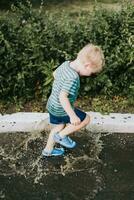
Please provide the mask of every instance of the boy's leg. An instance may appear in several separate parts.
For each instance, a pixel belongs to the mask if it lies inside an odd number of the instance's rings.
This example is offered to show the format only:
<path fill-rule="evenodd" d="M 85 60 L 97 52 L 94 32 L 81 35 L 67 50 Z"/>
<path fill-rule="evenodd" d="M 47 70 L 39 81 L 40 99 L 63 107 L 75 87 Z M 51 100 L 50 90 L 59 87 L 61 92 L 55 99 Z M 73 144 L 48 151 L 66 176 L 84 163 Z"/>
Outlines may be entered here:
<path fill-rule="evenodd" d="M 64 129 L 65 125 L 66 124 L 59 124 L 55 126 L 50 132 L 47 143 L 45 147 L 45 150 L 49 152 L 51 152 L 53 149 L 55 143 L 53 139 L 53 137 L 54 133 L 59 132 L 63 129 Z"/>
<path fill-rule="evenodd" d="M 75 125 L 70 124 L 63 129 L 64 130 L 59 131 L 59 135 L 62 137 L 63 137 L 72 133 L 79 130 L 87 125 L 90 121 L 90 116 L 88 115 L 86 115 L 85 119 L 78 125 L 77 126 Z"/>

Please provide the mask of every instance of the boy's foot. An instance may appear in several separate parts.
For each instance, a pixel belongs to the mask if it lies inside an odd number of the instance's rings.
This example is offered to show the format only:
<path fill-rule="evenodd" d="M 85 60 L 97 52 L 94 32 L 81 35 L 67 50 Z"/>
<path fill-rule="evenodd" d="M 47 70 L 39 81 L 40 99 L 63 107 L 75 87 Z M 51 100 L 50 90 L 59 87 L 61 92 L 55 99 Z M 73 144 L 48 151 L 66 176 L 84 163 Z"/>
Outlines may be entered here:
<path fill-rule="evenodd" d="M 45 148 L 42 152 L 42 155 L 47 157 L 54 156 L 60 156 L 64 154 L 64 149 L 62 148 L 55 148 L 50 152 L 46 151 Z"/>
<path fill-rule="evenodd" d="M 54 141 L 64 146 L 65 147 L 70 148 L 74 148 L 76 146 L 76 142 L 72 140 L 69 136 L 66 136 L 62 138 L 58 133 L 55 133 L 54 136 Z"/>

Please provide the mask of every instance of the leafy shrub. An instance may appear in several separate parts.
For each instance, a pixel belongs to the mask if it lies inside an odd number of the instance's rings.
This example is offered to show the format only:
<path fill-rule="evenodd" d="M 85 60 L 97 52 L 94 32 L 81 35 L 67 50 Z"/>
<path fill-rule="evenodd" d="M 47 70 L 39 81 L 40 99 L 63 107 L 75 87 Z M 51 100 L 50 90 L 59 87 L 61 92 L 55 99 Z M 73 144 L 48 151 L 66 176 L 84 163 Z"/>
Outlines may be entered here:
<path fill-rule="evenodd" d="M 33 9 L 31 3 L 27 2 L 26 6 L 21 3 L 17 6 L 12 6 L 12 19 L 7 13 L 6 17 L 0 17 L 0 73 L 0 95 L 1 99 L 11 99 L 15 100 L 19 98 L 26 99 L 30 99 L 40 97 L 46 98 L 50 94 L 53 77 L 52 76 L 52 71 L 65 60 L 70 60 L 75 59 L 78 51 L 87 43 L 91 42 L 101 46 L 104 52 L 106 60 L 106 64 L 104 70 L 97 76 L 85 78 L 81 78 L 81 86 L 80 94 L 82 95 L 89 94 L 94 96 L 100 94 L 112 95 L 119 94 L 134 96 L 133 63 L 134 52 L 133 43 L 132 21 L 134 14 L 134 6 L 131 4 L 127 4 L 118 12 L 114 12 L 103 10 L 97 7 L 94 10 L 93 14 L 83 11 L 80 13 L 65 13 L 65 12 L 53 14 L 43 10 L 41 5 L 39 9 Z"/>
<path fill-rule="evenodd" d="M 117 94 L 121 93 L 127 95 L 134 95 L 133 84 L 134 86 L 134 80 L 132 74 L 134 71 L 134 64 L 133 60 L 134 56 L 134 38 L 132 28 L 133 19 L 134 15 L 134 6 L 128 4 L 122 7 L 121 11 L 117 12 L 113 11 L 114 12 L 109 12 L 106 10 L 100 10 L 96 9 L 93 16 L 92 20 L 90 36 L 90 40 L 94 43 L 98 44 L 102 47 L 105 54 L 106 62 L 105 70 L 94 80 L 88 79 L 88 85 L 86 88 L 87 91 L 97 91 L 101 93 L 110 94 Z"/>

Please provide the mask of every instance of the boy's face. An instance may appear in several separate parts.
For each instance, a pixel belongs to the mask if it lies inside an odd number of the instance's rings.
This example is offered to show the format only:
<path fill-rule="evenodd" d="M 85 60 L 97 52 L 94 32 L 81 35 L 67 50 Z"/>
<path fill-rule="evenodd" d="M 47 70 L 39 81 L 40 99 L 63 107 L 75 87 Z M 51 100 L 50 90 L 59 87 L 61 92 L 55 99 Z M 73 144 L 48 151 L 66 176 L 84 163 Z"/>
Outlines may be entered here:
<path fill-rule="evenodd" d="M 79 69 L 79 75 L 82 76 L 91 76 L 92 74 L 96 74 L 98 72 L 97 68 L 94 63 L 90 62 L 87 63 L 82 65 L 81 65 Z"/>

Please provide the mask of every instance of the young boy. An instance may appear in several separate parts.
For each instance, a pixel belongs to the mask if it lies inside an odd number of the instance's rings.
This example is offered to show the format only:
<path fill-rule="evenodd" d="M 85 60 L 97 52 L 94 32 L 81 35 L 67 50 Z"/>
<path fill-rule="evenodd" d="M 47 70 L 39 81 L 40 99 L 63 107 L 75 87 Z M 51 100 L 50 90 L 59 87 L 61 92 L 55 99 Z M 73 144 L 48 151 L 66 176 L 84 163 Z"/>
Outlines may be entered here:
<path fill-rule="evenodd" d="M 67 148 L 73 148 L 76 146 L 76 142 L 71 139 L 68 135 L 74 132 L 79 130 L 87 125 L 90 121 L 90 117 L 84 112 L 74 107 L 74 103 L 77 97 L 80 84 L 80 76 L 89 76 L 92 74 L 97 73 L 101 71 L 104 64 L 104 56 L 102 51 L 99 47 L 92 44 L 88 44 L 80 50 L 78 54 L 76 59 L 72 61 L 66 61 L 57 68 L 53 74 L 54 76 L 54 80 L 51 94 L 47 102 L 47 109 L 49 113 L 50 119 L 50 123 L 57 125 L 51 130 L 46 146 L 42 152 L 42 156 L 59 156 L 64 154 L 64 148 L 60 147 L 61 148 L 54 148 L 55 143 L 58 143 L 63 146 Z"/>

